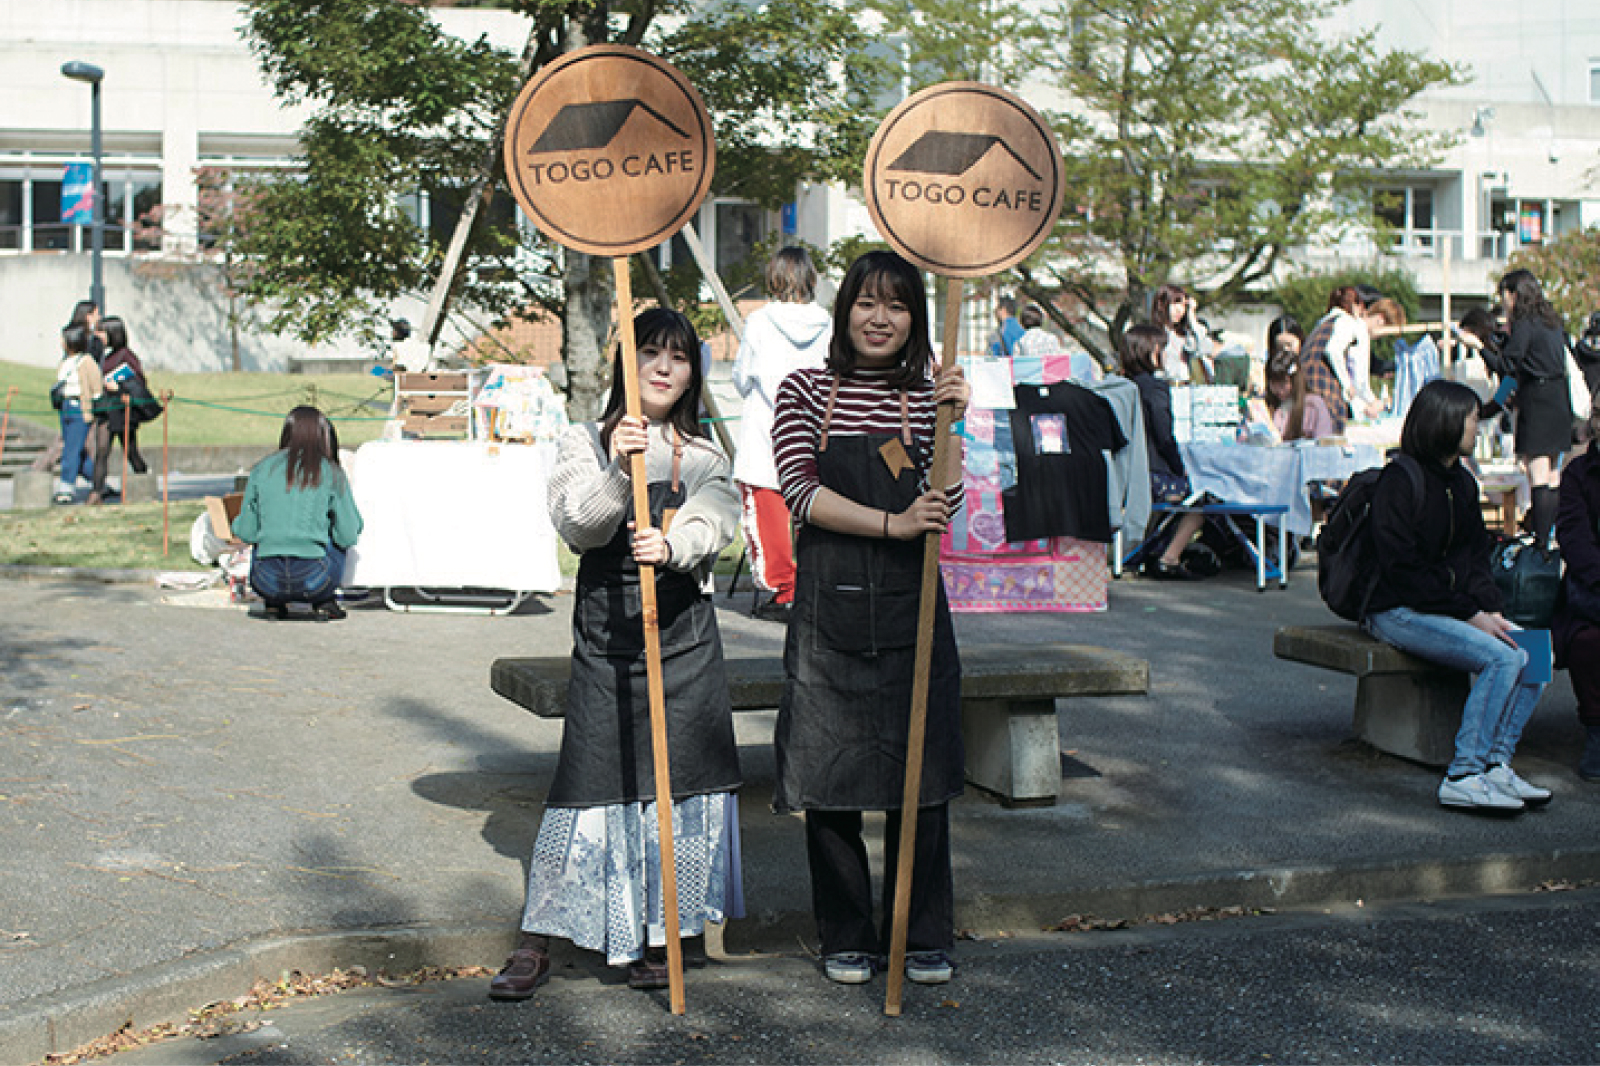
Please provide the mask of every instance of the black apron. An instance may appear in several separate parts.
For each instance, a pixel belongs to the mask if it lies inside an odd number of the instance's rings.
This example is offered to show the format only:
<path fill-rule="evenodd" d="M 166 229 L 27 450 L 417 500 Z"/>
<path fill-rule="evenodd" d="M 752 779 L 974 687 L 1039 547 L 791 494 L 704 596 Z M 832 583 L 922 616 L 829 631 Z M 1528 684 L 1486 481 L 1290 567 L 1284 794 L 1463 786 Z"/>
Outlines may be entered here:
<path fill-rule="evenodd" d="M 632 556 L 628 522 L 633 516 L 632 506 L 608 544 L 582 553 L 575 590 L 572 669 L 560 756 L 546 805 L 560 807 L 587 807 L 656 800 L 639 569 Z M 737 789 L 741 782 L 722 649 L 713 606 L 693 574 L 656 566 L 656 591 L 673 799 Z M 648 486 L 652 522 L 664 529 L 663 519 L 684 502 L 675 458 L 673 483 L 657 482 Z"/>
<path fill-rule="evenodd" d="M 798 534 L 796 593 L 784 651 L 787 680 L 775 732 L 777 767 L 774 807 L 780 814 L 796 810 L 894 810 L 902 807 L 924 539 L 902 540 L 846 535 L 805 523 Z M 942 579 L 937 590 L 920 806 L 940 805 L 961 793 L 964 779 L 964 751 L 960 723 L 960 663 Z M 859 504 L 892 512 L 904 511 L 920 494 L 918 467 L 909 463 L 893 475 L 879 450 L 896 439 L 893 435 L 845 436 L 828 440 L 826 418 L 817 459 L 821 485 Z"/>

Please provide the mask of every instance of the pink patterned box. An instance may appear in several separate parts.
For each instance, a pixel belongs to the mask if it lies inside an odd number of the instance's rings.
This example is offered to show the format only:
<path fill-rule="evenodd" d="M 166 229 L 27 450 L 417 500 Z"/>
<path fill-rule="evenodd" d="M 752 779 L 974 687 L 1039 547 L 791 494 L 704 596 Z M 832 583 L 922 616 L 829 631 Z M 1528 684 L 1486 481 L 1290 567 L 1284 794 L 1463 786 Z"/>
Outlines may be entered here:
<path fill-rule="evenodd" d="M 941 556 L 941 567 L 952 611 L 969 613 L 1030 612 L 1093 612 L 1106 611 L 1109 579 L 1106 544 L 1059 537 L 1049 543 L 1049 551 L 1030 553 L 958 552 L 950 550 L 948 533 Z"/>

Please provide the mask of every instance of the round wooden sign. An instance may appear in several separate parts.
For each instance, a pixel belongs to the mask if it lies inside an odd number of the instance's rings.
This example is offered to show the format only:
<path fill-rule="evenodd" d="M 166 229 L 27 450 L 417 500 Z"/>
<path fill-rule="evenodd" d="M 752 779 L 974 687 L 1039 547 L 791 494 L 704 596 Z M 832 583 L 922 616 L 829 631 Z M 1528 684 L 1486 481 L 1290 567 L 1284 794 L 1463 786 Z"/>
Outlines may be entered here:
<path fill-rule="evenodd" d="M 505 142 L 506 171 L 514 196 L 542 232 L 567 247 L 595 255 L 623 256 L 659 245 L 676 234 L 698 209 L 710 186 L 716 158 L 711 120 L 697 92 L 674 67 L 647 52 L 623 45 L 603 44 L 580 49 L 545 67 L 519 94 L 510 114 Z"/>
<path fill-rule="evenodd" d="M 995 273 L 1017 263 L 1037 248 L 1050 234 L 1063 202 L 1065 173 L 1053 133 L 1035 109 L 1010 92 L 976 82 L 947 82 L 924 89 L 901 103 L 883 122 L 868 148 L 864 185 L 867 206 L 880 233 L 898 253 L 927 270 L 950 277 L 976 277 Z"/>

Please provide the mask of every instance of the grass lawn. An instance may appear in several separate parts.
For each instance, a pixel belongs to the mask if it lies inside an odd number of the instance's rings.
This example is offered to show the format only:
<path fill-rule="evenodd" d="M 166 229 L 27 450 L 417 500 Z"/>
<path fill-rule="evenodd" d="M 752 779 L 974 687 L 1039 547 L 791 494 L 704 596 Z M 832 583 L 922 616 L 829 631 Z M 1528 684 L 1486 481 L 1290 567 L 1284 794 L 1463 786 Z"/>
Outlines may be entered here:
<path fill-rule="evenodd" d="M 294 375 L 283 373 L 241 372 L 176 373 L 157 370 L 149 374 L 151 389 L 158 394 L 170 390 L 175 397 L 169 410 L 167 431 L 171 445 L 261 445 L 275 448 L 284 415 L 293 407 L 306 402 L 320 408 L 335 422 L 342 446 L 353 447 L 379 437 L 393 390 L 387 380 L 360 374 Z M 10 387 L 19 389 L 12 401 L 11 416 L 56 432 L 58 420 L 47 399 L 56 371 L 0 361 L 0 405 Z M 161 440 L 162 424 L 159 420 L 142 427 L 139 438 L 147 455 Z"/>
<path fill-rule="evenodd" d="M 40 510 L 0 511 L 0 564 L 50 567 L 55 566 L 120 569 L 177 570 L 201 570 L 189 552 L 189 532 L 203 505 L 199 500 L 181 500 L 170 503 L 169 532 L 169 555 L 162 555 L 163 527 L 161 502 L 124 505 L 54 507 Z"/>

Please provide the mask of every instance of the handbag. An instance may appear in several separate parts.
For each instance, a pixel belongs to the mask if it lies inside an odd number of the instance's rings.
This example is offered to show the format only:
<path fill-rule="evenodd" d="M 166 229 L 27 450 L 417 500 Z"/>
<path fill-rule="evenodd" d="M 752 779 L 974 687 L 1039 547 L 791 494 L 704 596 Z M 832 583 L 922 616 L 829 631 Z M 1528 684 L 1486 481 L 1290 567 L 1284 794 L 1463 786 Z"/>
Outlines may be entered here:
<path fill-rule="evenodd" d="M 63 409 L 65 400 L 65 383 L 62 381 L 58 381 L 52 385 L 50 392 L 50 399 L 53 410 L 59 411 Z"/>
<path fill-rule="evenodd" d="M 1540 552 L 1533 544 L 1510 539 L 1495 548 L 1491 555 L 1491 572 L 1504 597 L 1503 616 L 1509 620 L 1527 629 L 1548 629 L 1562 584 L 1562 561 L 1558 551 Z"/>
<path fill-rule="evenodd" d="M 1151 471 L 1150 475 L 1153 499 L 1158 502 L 1180 503 L 1190 494 L 1190 484 L 1186 476 L 1165 471 Z"/>

